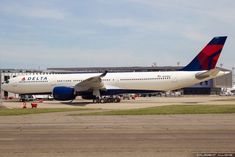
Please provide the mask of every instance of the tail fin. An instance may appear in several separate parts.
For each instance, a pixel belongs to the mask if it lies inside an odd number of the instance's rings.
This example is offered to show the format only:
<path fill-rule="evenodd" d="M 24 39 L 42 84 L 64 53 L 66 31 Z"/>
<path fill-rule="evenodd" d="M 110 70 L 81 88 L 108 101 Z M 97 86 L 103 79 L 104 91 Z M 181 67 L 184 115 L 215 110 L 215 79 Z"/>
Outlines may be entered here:
<path fill-rule="evenodd" d="M 181 71 L 197 71 L 214 69 L 216 65 L 218 59 L 222 50 L 227 37 L 228 36 L 222 36 L 220 37 L 214 37 L 202 50 L 188 65 L 181 69 Z"/>

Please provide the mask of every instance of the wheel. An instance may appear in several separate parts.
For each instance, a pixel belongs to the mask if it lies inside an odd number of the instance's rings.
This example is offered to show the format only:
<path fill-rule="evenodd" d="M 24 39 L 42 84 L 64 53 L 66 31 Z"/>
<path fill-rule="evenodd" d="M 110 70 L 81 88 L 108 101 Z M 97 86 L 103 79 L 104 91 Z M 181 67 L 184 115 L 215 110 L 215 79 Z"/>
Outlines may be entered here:
<path fill-rule="evenodd" d="M 96 98 L 95 101 L 95 103 L 100 103 L 100 99 L 98 98 Z"/>
<path fill-rule="evenodd" d="M 120 99 L 118 98 L 114 98 L 114 102 L 117 103 L 121 102 L 120 101 Z"/>
<path fill-rule="evenodd" d="M 100 101 L 100 103 L 105 103 L 105 99 L 103 98 L 101 98 Z"/>
<path fill-rule="evenodd" d="M 107 103 L 111 103 L 113 101 L 109 98 L 107 98 Z"/>
<path fill-rule="evenodd" d="M 108 99 L 106 98 L 104 98 L 104 103 L 107 103 L 108 101 Z"/>

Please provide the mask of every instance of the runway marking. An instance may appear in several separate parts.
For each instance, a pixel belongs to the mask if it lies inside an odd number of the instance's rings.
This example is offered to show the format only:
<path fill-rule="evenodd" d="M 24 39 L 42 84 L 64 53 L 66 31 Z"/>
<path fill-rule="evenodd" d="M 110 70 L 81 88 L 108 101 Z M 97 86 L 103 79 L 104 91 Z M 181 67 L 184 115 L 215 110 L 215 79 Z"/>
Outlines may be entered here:
<path fill-rule="evenodd" d="M 13 138 L 0 138 L 0 141 L 13 141 L 15 139 Z"/>

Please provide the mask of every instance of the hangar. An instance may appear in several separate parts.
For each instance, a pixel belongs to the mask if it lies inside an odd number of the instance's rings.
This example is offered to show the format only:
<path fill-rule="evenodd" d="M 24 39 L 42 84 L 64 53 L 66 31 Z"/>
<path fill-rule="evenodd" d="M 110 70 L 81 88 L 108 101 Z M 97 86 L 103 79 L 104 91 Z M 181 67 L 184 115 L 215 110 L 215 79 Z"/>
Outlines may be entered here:
<path fill-rule="evenodd" d="M 47 68 L 47 70 L 43 70 L 21 69 L 0 69 L 0 82 L 5 81 L 11 78 L 21 75 L 29 75 L 41 73 L 49 73 L 47 74 L 59 73 L 63 74 L 68 73 L 94 73 L 99 72 L 97 73 L 103 72 L 106 70 L 113 73 L 118 72 L 137 72 L 158 71 L 173 71 L 179 69 L 183 67 L 177 66 L 168 66 L 158 67 L 154 66 L 148 67 L 134 66 L 136 67 L 91 67 L 69 68 Z M 231 88 L 233 83 L 232 83 L 233 78 L 232 71 L 227 69 L 221 68 L 219 68 L 220 70 L 225 71 L 230 71 L 230 73 L 224 76 L 200 83 L 193 86 L 182 89 L 184 94 L 218 94 L 221 92 L 221 88 Z M 16 94 L 6 92 L 1 90 L 1 97 L 18 97 L 18 95 Z M 0 85 L 0 90 L 1 88 L 1 83 Z"/>

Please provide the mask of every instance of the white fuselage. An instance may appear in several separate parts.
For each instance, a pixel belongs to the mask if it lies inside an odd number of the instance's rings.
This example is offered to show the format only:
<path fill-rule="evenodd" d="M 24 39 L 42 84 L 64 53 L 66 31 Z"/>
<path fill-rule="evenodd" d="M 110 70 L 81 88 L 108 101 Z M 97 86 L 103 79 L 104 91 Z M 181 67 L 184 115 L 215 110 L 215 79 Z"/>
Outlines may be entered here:
<path fill-rule="evenodd" d="M 172 72 L 172 71 L 166 72 L 137 72 L 115 73 L 108 73 L 101 79 L 107 89 L 116 89 L 149 90 L 154 90 L 165 91 L 178 89 L 190 86 L 203 81 L 208 80 L 215 77 L 206 77 L 208 78 L 199 80 L 194 76 L 198 73 L 204 71 L 176 71 Z M 85 80 L 91 77 L 101 75 L 98 73 L 90 73 L 86 74 L 40 74 L 19 76 L 15 78 L 10 79 L 8 83 L 3 83 L 2 88 L 6 91 L 19 94 L 36 93 L 51 93 L 54 87 L 63 86 L 73 87 L 80 82 Z M 216 76 L 224 75 L 224 73 L 220 71 Z"/>

